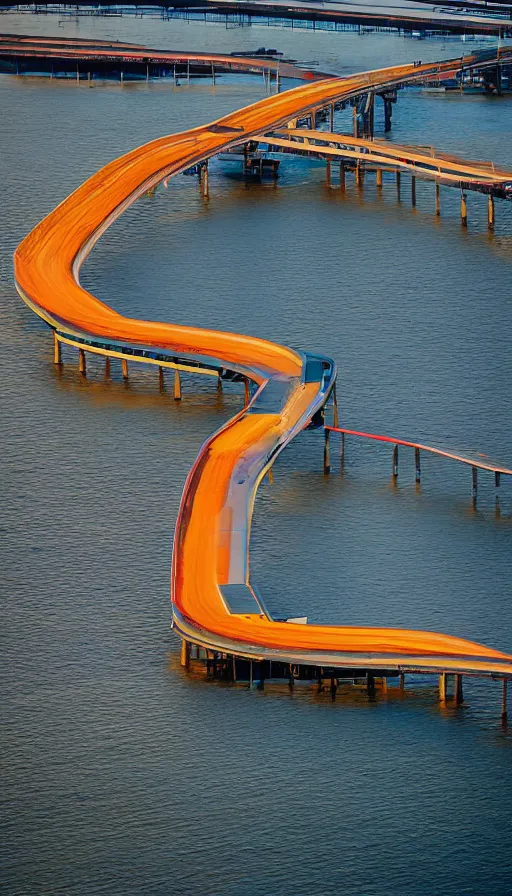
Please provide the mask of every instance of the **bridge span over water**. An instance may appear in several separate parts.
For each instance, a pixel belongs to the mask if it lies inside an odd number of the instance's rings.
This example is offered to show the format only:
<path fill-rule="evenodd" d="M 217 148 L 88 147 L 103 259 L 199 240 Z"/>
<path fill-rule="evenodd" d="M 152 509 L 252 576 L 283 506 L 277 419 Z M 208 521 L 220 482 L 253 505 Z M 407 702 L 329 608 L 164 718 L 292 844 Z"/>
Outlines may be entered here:
<path fill-rule="evenodd" d="M 23 300 L 53 328 L 57 363 L 61 340 L 78 347 L 83 365 L 86 351 L 153 364 L 216 374 L 228 368 L 248 383 L 246 406 L 206 441 L 193 465 L 185 485 L 174 540 L 171 592 L 174 628 L 184 641 L 233 656 L 338 669 L 393 670 L 485 675 L 505 679 L 512 677 L 512 655 L 453 635 L 424 631 L 358 626 L 299 625 L 271 618 L 250 576 L 249 549 L 252 512 L 257 488 L 279 453 L 322 409 L 334 389 L 337 367 L 330 357 L 297 351 L 254 337 L 123 317 L 79 285 L 80 266 L 100 236 L 130 204 L 161 181 L 231 147 L 286 126 L 288 122 L 337 101 L 349 99 L 370 88 L 388 88 L 453 69 L 454 59 L 433 65 L 402 65 L 347 77 L 327 79 L 269 97 L 214 122 L 153 141 L 107 164 L 60 204 L 21 242 L 14 257 L 16 286 Z M 464 60 L 465 67 L 481 64 L 477 54 Z"/>

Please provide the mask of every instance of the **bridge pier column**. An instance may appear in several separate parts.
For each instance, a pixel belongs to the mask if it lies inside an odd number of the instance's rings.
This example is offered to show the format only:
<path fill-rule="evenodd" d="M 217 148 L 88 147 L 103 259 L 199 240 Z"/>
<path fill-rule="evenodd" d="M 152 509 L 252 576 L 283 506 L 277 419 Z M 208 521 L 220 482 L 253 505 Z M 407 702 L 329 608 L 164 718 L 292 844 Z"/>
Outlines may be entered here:
<path fill-rule="evenodd" d="M 415 207 L 416 205 L 416 177 L 413 175 L 411 178 L 411 198 L 412 206 Z"/>
<path fill-rule="evenodd" d="M 164 391 L 164 372 L 163 367 L 159 366 L 158 370 L 159 380 L 159 391 L 162 392 Z"/>
<path fill-rule="evenodd" d="M 488 231 L 494 231 L 495 221 L 494 198 L 490 193 L 488 199 Z"/>
<path fill-rule="evenodd" d="M 420 483 L 421 477 L 421 467 L 420 454 L 420 450 L 417 446 L 415 449 L 415 479 L 416 483 Z"/>
<path fill-rule="evenodd" d="M 439 701 L 443 703 L 446 702 L 447 690 L 447 674 L 443 672 L 439 674 Z"/>
<path fill-rule="evenodd" d="M 105 366 L 104 375 L 106 379 L 110 378 L 111 368 L 111 363 L 110 356 L 106 356 L 105 359 Z"/>
<path fill-rule="evenodd" d="M 330 160 L 326 160 L 326 180 L 327 186 L 331 187 L 331 164 Z"/>
<path fill-rule="evenodd" d="M 461 195 L 461 222 L 463 227 L 468 227 L 467 202 L 467 197 L 466 195 L 462 190 Z"/>
<path fill-rule="evenodd" d="M 122 359 L 122 376 L 124 380 L 127 380 L 129 377 L 128 367 L 128 363 L 126 359 Z"/>
<path fill-rule="evenodd" d="M 463 704 L 463 678 L 461 674 L 456 674 L 454 677 L 454 700 L 457 705 Z"/>
<path fill-rule="evenodd" d="M 503 726 L 506 727 L 508 719 L 507 704 L 507 687 L 508 683 L 506 678 L 503 680 L 502 703 L 501 721 Z"/>
<path fill-rule="evenodd" d="M 55 331 L 53 333 L 54 361 L 54 365 L 61 365 L 62 363 L 61 348 L 61 344 L 59 340 Z"/>
<path fill-rule="evenodd" d="M 383 182 L 383 173 L 381 168 L 377 168 L 376 173 L 376 185 L 378 188 L 382 188 Z"/>
<path fill-rule="evenodd" d="M 85 377 L 86 375 L 86 361 L 85 352 L 83 349 L 79 349 L 79 373 Z"/>
<path fill-rule="evenodd" d="M 436 182 L 435 187 L 435 210 L 436 216 L 440 216 L 441 209 L 440 206 L 440 186 L 438 182 Z"/>
<path fill-rule="evenodd" d="M 182 397 L 181 386 L 180 372 L 178 368 L 175 369 L 174 390 L 174 399 L 177 401 L 181 401 Z"/>
<path fill-rule="evenodd" d="M 478 481 L 478 470 L 476 466 L 472 466 L 472 503 L 474 508 L 476 508 L 477 501 Z"/>
<path fill-rule="evenodd" d="M 334 129 L 334 104 L 333 102 L 330 106 L 330 132 L 332 133 Z"/>
<path fill-rule="evenodd" d="M 392 460 L 392 475 L 395 480 L 398 476 L 398 445 L 394 445 L 393 449 Z"/>
<path fill-rule="evenodd" d="M 245 377 L 244 386 L 244 409 L 248 407 L 250 399 L 250 386 L 249 379 Z"/>
<path fill-rule="evenodd" d="M 330 430 L 324 428 L 324 474 L 329 474 L 331 469 L 330 462 Z"/>
<path fill-rule="evenodd" d="M 180 658 L 180 662 L 181 666 L 188 669 L 189 665 L 190 655 L 190 644 L 183 638 L 181 644 Z"/>
<path fill-rule="evenodd" d="M 340 188 L 345 191 L 345 166 L 344 161 L 340 162 Z"/>
<path fill-rule="evenodd" d="M 202 194 L 204 198 L 209 198 L 209 179 L 208 164 L 208 160 L 203 164 L 202 175 Z"/>
<path fill-rule="evenodd" d="M 399 201 L 400 199 L 401 179 L 401 172 L 397 170 L 396 175 L 396 180 L 397 194 Z"/>

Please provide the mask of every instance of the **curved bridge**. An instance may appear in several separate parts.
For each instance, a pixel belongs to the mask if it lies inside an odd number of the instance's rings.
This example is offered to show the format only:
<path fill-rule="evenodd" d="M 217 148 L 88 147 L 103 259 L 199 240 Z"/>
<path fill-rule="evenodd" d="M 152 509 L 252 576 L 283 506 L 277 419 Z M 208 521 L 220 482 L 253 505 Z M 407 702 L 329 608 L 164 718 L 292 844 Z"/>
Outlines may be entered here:
<path fill-rule="evenodd" d="M 273 620 L 266 611 L 249 575 L 249 546 L 252 511 L 258 485 L 279 452 L 321 410 L 334 386 L 337 368 L 329 358 L 296 352 L 271 342 L 245 336 L 123 317 L 84 289 L 79 282 L 79 268 L 101 234 L 136 199 L 159 182 L 219 152 L 337 100 L 354 97 L 366 89 L 388 87 L 454 69 L 454 60 L 433 65 L 393 67 L 341 79 L 328 79 L 262 100 L 208 125 L 153 141 L 106 165 L 63 202 L 26 237 L 15 252 L 15 277 L 18 291 L 27 304 L 53 328 L 57 337 L 88 351 L 215 373 L 227 367 L 253 384 L 247 406 L 205 443 L 187 479 L 176 528 L 172 569 L 172 598 L 174 626 L 182 638 L 212 649 L 252 658 L 267 658 L 321 666 L 464 672 L 512 677 L 512 656 L 456 637 L 429 632 L 369 627 L 298 625 Z M 464 59 L 465 67 L 479 64 L 479 55 Z"/>

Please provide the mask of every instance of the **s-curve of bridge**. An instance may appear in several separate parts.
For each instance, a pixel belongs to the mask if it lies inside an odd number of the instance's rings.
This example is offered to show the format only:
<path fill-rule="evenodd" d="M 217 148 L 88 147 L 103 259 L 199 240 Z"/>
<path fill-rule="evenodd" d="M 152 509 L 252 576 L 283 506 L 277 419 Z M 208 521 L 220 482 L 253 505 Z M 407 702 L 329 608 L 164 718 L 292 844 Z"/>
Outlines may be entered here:
<path fill-rule="evenodd" d="M 247 383 L 245 407 L 206 441 L 193 465 L 184 488 L 174 539 L 171 592 L 174 629 L 182 639 L 182 661 L 186 663 L 190 643 L 217 655 L 334 670 L 424 672 L 481 675 L 507 680 L 512 677 L 512 655 L 451 635 L 425 631 L 359 626 L 300 625 L 271 618 L 249 573 L 249 548 L 252 513 L 257 487 L 281 451 L 323 408 L 335 388 L 336 364 L 326 356 L 297 351 L 254 337 L 126 317 L 115 312 L 79 284 L 80 267 L 100 236 L 125 209 L 160 182 L 218 153 L 279 129 L 337 101 L 352 99 L 371 89 L 385 89 L 452 70 L 459 59 L 434 64 L 396 66 L 343 78 L 327 78 L 262 100 L 211 123 L 153 141 L 109 163 L 90 178 L 35 227 L 15 251 L 15 281 L 21 297 L 54 331 L 55 361 L 59 363 L 61 342 L 78 347 L 81 367 L 85 370 L 85 352 L 132 360 L 170 368 L 214 374 L 229 370 Z M 482 64 L 477 53 L 463 60 L 465 68 Z M 512 474 L 512 468 L 498 467 L 505 474 Z"/>

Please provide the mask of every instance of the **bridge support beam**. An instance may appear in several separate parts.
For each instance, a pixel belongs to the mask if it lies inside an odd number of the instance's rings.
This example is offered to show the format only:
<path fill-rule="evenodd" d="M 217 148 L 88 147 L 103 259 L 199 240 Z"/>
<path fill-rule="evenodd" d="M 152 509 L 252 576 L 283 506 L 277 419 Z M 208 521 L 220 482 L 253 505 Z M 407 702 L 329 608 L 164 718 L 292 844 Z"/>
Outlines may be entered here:
<path fill-rule="evenodd" d="M 395 480 L 398 476 L 398 445 L 394 445 L 393 449 L 392 460 L 392 475 Z"/>
<path fill-rule="evenodd" d="M 381 168 L 377 168 L 376 171 L 376 185 L 378 188 L 382 188 L 383 182 L 383 173 Z"/>
<path fill-rule="evenodd" d="M 463 227 L 468 227 L 467 202 L 467 198 L 466 194 L 462 190 L 461 195 L 461 204 L 460 208 L 461 212 L 461 222 Z"/>
<path fill-rule="evenodd" d="M 495 223 L 494 197 L 489 193 L 488 200 L 488 231 L 494 231 Z"/>
<path fill-rule="evenodd" d="M 190 644 L 184 639 L 182 639 L 180 655 L 180 662 L 181 666 L 188 669 L 189 665 L 190 655 Z"/>
<path fill-rule="evenodd" d="M 61 348 L 61 344 L 59 340 L 55 331 L 53 333 L 54 362 L 55 365 L 61 365 L 62 363 Z"/>
<path fill-rule="evenodd" d="M 417 446 L 415 449 L 415 479 L 416 483 L 420 483 L 421 477 L 421 467 L 420 454 L 420 450 Z"/>
<path fill-rule="evenodd" d="M 478 468 L 472 465 L 472 504 L 475 509 L 477 504 L 478 480 Z"/>
<path fill-rule="evenodd" d="M 178 368 L 175 369 L 174 390 L 174 399 L 177 401 L 181 401 L 182 397 L 181 386 L 180 372 Z"/>
<path fill-rule="evenodd" d="M 330 430 L 324 428 L 324 474 L 329 474 L 331 469 L 330 462 Z"/>

